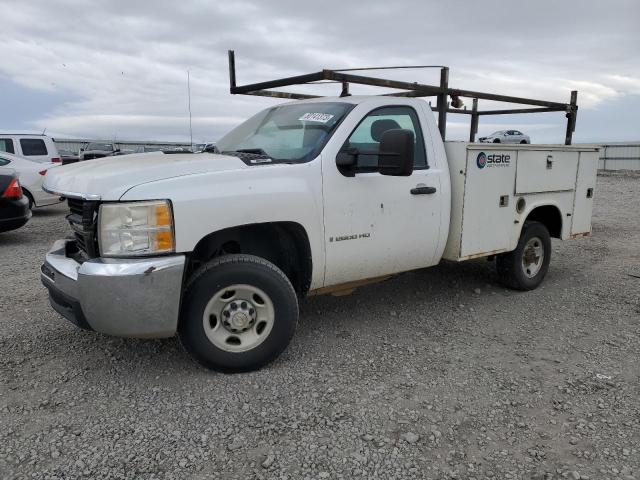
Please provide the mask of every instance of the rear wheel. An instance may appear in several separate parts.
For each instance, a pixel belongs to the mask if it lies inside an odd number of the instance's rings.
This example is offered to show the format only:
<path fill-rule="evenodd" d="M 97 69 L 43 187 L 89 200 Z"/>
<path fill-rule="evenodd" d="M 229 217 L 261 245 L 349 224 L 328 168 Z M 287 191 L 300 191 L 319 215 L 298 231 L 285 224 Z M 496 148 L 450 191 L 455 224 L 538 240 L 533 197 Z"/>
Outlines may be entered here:
<path fill-rule="evenodd" d="M 258 369 L 274 360 L 286 348 L 294 333 L 298 318 L 298 304 L 294 289 L 285 274 L 273 264 L 259 257 L 248 255 L 226 255 L 214 259 L 194 273 L 187 285 L 179 332 L 182 343 L 190 354 L 200 363 L 210 369 L 226 372 L 240 372 Z"/>
<path fill-rule="evenodd" d="M 529 143 L 525 140 L 523 140 L 519 143 L 524 144 L 526 144 Z"/>
<path fill-rule="evenodd" d="M 542 282 L 548 270 L 551 256 L 551 240 L 547 228 L 539 222 L 526 222 L 522 230 L 518 245 L 514 251 L 497 256 L 496 266 L 500 280 L 507 287 L 518 290 L 533 290 Z"/>

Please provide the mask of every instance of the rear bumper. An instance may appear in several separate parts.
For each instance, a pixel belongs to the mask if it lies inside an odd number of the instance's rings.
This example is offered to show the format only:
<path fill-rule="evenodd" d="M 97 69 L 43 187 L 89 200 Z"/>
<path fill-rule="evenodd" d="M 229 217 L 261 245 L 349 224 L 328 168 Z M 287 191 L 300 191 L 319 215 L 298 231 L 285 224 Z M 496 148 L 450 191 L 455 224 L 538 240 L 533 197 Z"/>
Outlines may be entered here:
<path fill-rule="evenodd" d="M 6 232 L 10 231 L 15 230 L 23 226 L 27 223 L 31 216 L 30 215 L 22 217 L 7 219 L 0 219 L 0 232 Z"/>
<path fill-rule="evenodd" d="M 21 198 L 16 200 L 12 199 L 0 199 L 0 232 L 5 232 L 17 229 L 26 224 L 31 217 L 31 212 L 29 209 L 29 200 L 24 196 Z"/>
<path fill-rule="evenodd" d="M 177 255 L 136 259 L 109 259 L 97 258 L 80 263 L 67 255 L 68 245 L 74 240 L 57 240 L 47 255 L 41 270 L 41 281 L 48 290 L 51 305 L 60 314 L 81 328 L 116 336 L 155 338 L 168 337 L 175 334 L 179 315 L 185 255 Z"/>

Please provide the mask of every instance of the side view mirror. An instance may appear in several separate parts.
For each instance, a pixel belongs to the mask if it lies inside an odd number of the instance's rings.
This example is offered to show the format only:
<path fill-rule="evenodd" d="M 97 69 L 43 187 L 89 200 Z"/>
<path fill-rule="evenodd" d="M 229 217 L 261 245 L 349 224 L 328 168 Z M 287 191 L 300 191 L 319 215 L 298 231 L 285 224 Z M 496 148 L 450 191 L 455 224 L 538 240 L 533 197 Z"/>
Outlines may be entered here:
<path fill-rule="evenodd" d="M 354 177 L 357 172 L 378 172 L 383 175 L 396 176 L 410 176 L 413 170 L 414 154 L 414 134 L 411 130 L 397 129 L 386 130 L 382 135 L 378 151 L 361 151 L 354 147 L 347 147 L 340 150 L 336 157 L 336 165 L 341 173 L 348 177 Z M 357 167 L 358 155 L 370 155 L 379 157 L 377 166 Z"/>
<path fill-rule="evenodd" d="M 85 149 L 84 148 L 80 148 L 79 152 L 84 152 Z"/>
<path fill-rule="evenodd" d="M 354 177 L 356 172 L 355 168 L 357 164 L 357 159 L 359 152 L 356 148 L 352 147 L 348 147 L 340 150 L 336 157 L 336 165 L 341 173 L 345 176 L 350 177 Z"/>
<path fill-rule="evenodd" d="M 397 176 L 410 176 L 413 170 L 414 156 L 414 134 L 411 130 L 403 129 L 392 129 L 384 132 L 381 138 L 378 162 L 378 170 L 382 175 Z"/>

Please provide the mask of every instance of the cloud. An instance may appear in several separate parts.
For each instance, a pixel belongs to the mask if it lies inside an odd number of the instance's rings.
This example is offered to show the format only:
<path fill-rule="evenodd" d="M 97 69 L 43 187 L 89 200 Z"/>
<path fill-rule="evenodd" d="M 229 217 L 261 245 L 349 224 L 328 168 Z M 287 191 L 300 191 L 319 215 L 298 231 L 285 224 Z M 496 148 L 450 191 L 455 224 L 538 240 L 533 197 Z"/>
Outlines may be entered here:
<path fill-rule="evenodd" d="M 445 64 L 451 66 L 451 86 L 567 102 L 571 89 L 578 89 L 581 111 L 601 108 L 606 102 L 628 95 L 640 95 L 640 64 L 636 61 L 640 35 L 634 21 L 640 16 L 640 4 L 633 0 L 598 0 L 518 2 L 507 7 L 501 0 L 470 2 L 462 0 L 439 1 L 353 2 L 326 0 L 322 2 L 274 1 L 205 2 L 194 0 L 144 2 L 116 0 L 88 3 L 80 1 L 4 1 L 0 73 L 23 87 L 67 99 L 54 107 L 48 106 L 27 122 L 36 129 L 46 127 L 72 135 L 163 139 L 188 138 L 186 71 L 190 71 L 194 136 L 200 140 L 214 140 L 238 122 L 275 101 L 269 99 L 228 95 L 227 48 L 236 49 L 239 84 L 331 68 L 397 64 Z M 376 75 L 437 84 L 437 69 L 393 72 L 378 71 Z M 309 88 L 327 94 L 337 94 L 337 85 Z M 371 90 L 355 87 L 355 93 Z"/>

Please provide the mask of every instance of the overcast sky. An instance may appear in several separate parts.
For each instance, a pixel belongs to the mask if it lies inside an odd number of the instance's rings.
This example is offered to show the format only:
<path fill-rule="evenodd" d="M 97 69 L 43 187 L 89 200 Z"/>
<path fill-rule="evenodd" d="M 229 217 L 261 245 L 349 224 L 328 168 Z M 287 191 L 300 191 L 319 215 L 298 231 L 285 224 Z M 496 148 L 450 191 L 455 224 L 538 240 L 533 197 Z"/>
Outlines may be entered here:
<path fill-rule="evenodd" d="M 2 0 L 0 47 L 0 130 L 46 129 L 53 135 L 111 139 L 188 140 L 187 69 L 190 73 L 194 141 L 213 141 L 253 113 L 278 101 L 269 99 L 228 94 L 227 49 L 235 49 L 239 84 L 333 68 L 366 66 L 432 64 L 449 65 L 451 87 L 568 102 L 571 89 L 579 90 L 579 114 L 574 142 L 640 140 L 640 27 L 640 2 L 636 0 L 434 1 L 248 1 L 100 1 Z M 507 127 L 520 128 L 538 142 L 560 142 L 564 137 L 564 115 L 559 112 L 533 115 L 481 118 L 479 134 Z M 373 72 L 369 74 L 437 84 L 438 70 L 417 70 L 398 73 Z M 448 137 L 461 140 L 468 135 L 468 116 L 449 115 Z M 338 95 L 338 85 L 323 85 L 320 94 Z M 481 108 L 495 107 L 481 100 Z"/>

